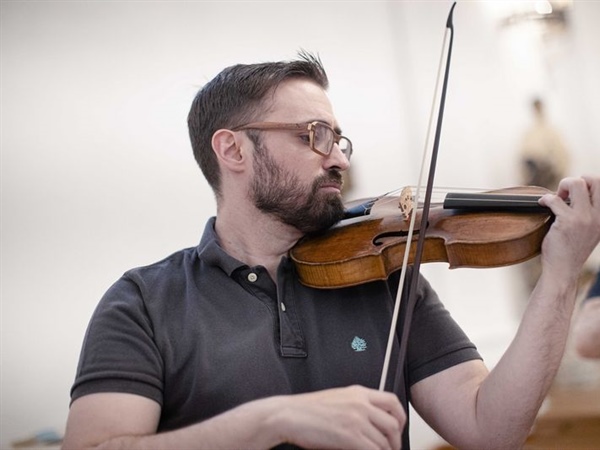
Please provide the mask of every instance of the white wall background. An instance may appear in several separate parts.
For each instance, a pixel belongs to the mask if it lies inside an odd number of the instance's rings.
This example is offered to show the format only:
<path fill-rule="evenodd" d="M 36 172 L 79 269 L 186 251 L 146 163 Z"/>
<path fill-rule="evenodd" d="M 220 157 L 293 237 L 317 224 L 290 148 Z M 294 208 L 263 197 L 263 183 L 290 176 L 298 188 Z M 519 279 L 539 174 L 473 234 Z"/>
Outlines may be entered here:
<path fill-rule="evenodd" d="M 68 410 L 69 394 L 87 321 L 103 292 L 128 268 L 153 262 L 178 249 L 197 244 L 205 220 L 215 212 L 212 195 L 193 159 L 187 135 L 186 117 L 193 96 L 200 86 L 228 64 L 293 58 L 300 47 L 320 54 L 331 79 L 330 94 L 342 126 L 355 145 L 352 198 L 373 195 L 416 182 L 449 3 L 445 1 L 197 2 L 19 1 L 1 3 L 2 146 L 1 449 L 8 448 L 10 442 L 49 427 L 62 433 Z M 533 95 L 543 95 L 550 117 L 563 133 L 573 154 L 572 174 L 600 172 L 600 31 L 600 2 L 575 2 L 568 32 L 547 42 L 527 26 L 501 29 L 498 22 L 514 2 L 462 2 L 455 10 L 456 38 L 437 179 L 439 186 L 502 187 L 519 183 L 516 165 L 519 137 L 531 119 L 529 103 Z M 523 302 L 517 267 L 485 271 L 449 270 L 442 264 L 424 268 L 447 305 L 493 366 L 515 328 L 515 303 Z M 436 438 L 420 423 L 415 423 L 415 448 L 427 447 Z"/>

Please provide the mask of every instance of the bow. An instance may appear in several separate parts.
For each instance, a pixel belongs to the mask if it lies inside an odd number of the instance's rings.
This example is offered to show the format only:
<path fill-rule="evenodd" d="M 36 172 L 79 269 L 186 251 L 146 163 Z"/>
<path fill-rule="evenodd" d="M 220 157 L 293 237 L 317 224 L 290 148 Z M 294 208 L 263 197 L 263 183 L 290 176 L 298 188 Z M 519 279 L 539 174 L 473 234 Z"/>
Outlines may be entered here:
<path fill-rule="evenodd" d="M 404 386 L 405 378 L 404 371 L 411 321 L 417 297 L 417 289 L 421 260 L 425 239 L 430 207 L 443 119 L 454 35 L 453 18 L 453 12 L 457 2 L 454 2 L 451 8 L 447 19 L 441 57 L 436 84 L 436 94 L 439 89 L 439 83 L 446 43 L 448 41 L 447 53 L 434 140 L 429 167 L 428 177 L 421 219 L 419 236 L 413 266 L 413 270 L 409 288 L 402 330 L 398 360 L 399 373 L 398 386 Z M 405 251 L 404 258 L 388 340 L 380 382 L 379 390 L 384 390 L 386 382 L 400 307 L 409 254 L 411 245 L 407 245 Z M 420 196 L 419 192 L 424 171 L 428 146 L 426 142 L 416 196 L 417 200 Z M 416 215 L 412 213 L 407 242 L 412 242 L 412 237 L 415 225 Z M 429 137 L 434 112 L 432 108 L 428 129 Z M 435 94 L 433 102 L 435 106 Z"/>

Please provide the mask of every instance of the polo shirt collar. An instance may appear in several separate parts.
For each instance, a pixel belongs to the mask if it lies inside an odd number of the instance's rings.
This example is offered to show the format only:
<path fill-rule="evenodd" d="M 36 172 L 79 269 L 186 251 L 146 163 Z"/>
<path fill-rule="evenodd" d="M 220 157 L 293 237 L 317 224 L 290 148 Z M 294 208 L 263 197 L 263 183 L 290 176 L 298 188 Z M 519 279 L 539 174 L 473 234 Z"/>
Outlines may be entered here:
<path fill-rule="evenodd" d="M 226 253 L 223 248 L 219 244 L 215 229 L 216 217 L 211 217 L 207 222 L 200 242 L 197 248 L 198 257 L 207 264 L 219 267 L 230 277 L 234 271 L 241 268 L 247 268 L 248 266 Z"/>

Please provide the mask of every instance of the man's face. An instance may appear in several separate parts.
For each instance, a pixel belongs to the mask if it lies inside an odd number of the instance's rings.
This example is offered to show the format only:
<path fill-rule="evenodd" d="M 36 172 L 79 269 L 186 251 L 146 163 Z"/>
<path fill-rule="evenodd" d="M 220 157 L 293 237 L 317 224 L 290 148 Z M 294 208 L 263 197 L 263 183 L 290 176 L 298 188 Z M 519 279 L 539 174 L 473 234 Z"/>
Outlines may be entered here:
<path fill-rule="evenodd" d="M 341 187 L 342 181 L 341 173 L 336 168 L 316 178 L 309 184 L 301 182 L 299 176 L 293 171 L 279 165 L 269 153 L 268 149 L 257 142 L 255 149 L 254 169 L 255 173 L 251 186 L 251 194 L 257 208 L 263 212 L 272 214 L 282 222 L 292 226 L 305 233 L 310 233 L 328 228 L 343 218 L 344 208 L 340 196 L 334 192 L 325 192 L 323 186 L 332 185 Z"/>
<path fill-rule="evenodd" d="M 329 155 L 325 157 L 312 151 L 306 141 L 307 133 L 300 133 L 293 131 L 268 131 L 260 133 L 261 139 L 255 140 L 254 165 L 254 175 L 250 189 L 251 198 L 259 210 L 274 215 L 282 222 L 292 226 L 305 233 L 310 233 L 328 228 L 343 217 L 344 209 L 341 197 L 342 180 L 341 171 L 348 169 L 349 162 L 336 145 Z M 305 123 L 317 120 L 336 127 L 331 105 L 324 91 L 314 83 L 304 80 L 290 80 L 282 83 L 275 93 L 273 103 L 262 121 L 293 123 Z"/>

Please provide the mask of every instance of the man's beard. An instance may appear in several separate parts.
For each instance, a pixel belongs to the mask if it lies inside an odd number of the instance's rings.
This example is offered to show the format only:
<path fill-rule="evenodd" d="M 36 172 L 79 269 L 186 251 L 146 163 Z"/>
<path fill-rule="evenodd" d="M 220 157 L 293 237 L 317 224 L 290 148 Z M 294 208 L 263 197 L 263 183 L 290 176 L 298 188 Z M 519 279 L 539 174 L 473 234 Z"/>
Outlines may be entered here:
<path fill-rule="evenodd" d="M 340 197 L 335 193 L 326 193 L 319 191 L 322 185 L 332 182 L 342 185 L 342 176 L 339 170 L 332 169 L 326 174 L 316 179 L 310 187 L 303 186 L 297 176 L 292 173 L 284 171 L 268 153 L 267 149 L 261 146 L 259 142 L 255 142 L 255 152 L 254 167 L 255 175 L 251 185 L 250 195 L 259 210 L 277 217 L 281 222 L 294 227 L 306 234 L 313 233 L 327 229 L 344 217 L 344 206 Z"/>

